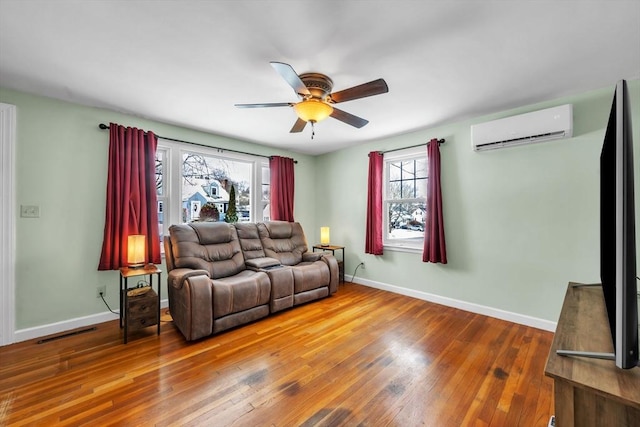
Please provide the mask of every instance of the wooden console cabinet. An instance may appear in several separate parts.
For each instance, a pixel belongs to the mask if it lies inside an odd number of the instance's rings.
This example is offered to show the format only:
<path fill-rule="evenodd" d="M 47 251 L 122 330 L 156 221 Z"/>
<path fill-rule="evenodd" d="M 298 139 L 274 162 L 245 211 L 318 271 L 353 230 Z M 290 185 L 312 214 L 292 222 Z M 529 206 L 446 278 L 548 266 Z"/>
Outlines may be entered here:
<path fill-rule="evenodd" d="M 613 348 L 602 290 L 600 286 L 580 287 L 573 287 L 574 283 L 569 284 L 544 373 L 554 379 L 555 417 L 557 427 L 577 426 L 582 427 L 595 426 L 640 427 L 640 367 L 624 370 L 616 367 L 614 361 L 570 356 L 560 356 L 556 355 L 556 349 L 598 352 L 612 352 Z"/>

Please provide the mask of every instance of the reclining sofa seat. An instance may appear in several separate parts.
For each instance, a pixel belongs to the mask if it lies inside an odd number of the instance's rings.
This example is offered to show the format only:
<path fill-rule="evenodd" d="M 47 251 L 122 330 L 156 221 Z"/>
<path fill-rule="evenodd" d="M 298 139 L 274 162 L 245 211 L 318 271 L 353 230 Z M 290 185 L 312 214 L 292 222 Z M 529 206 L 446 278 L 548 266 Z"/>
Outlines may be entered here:
<path fill-rule="evenodd" d="M 171 225 L 170 236 L 165 239 L 165 254 L 168 271 L 168 283 L 169 305 L 174 323 L 188 340 L 193 340 L 265 317 L 269 314 L 269 305 L 271 284 L 266 272 L 247 270 L 236 231 L 233 225 L 221 222 L 195 222 L 190 224 Z"/>
<path fill-rule="evenodd" d="M 234 225 L 216 222 L 208 222 L 174 225 L 169 228 L 169 236 L 164 239 L 168 281 L 169 305 L 174 323 L 188 340 L 195 340 L 261 318 L 278 311 L 332 294 L 338 289 L 338 265 L 336 259 L 328 254 L 308 252 L 304 233 L 299 223 L 274 221 L 265 223 L 238 223 Z"/>
<path fill-rule="evenodd" d="M 248 268 L 266 272 L 269 277 L 272 287 L 271 292 L 270 307 L 271 313 L 277 312 L 293 306 L 294 283 L 293 274 L 290 268 L 281 267 L 281 263 L 278 259 L 266 257 L 259 234 L 257 224 L 253 223 L 235 223 L 241 247 L 245 258 L 245 262 Z"/>
<path fill-rule="evenodd" d="M 308 252 L 308 249 L 304 232 L 300 224 L 296 222 L 276 221 L 257 224 L 262 245 L 266 257 L 277 259 L 281 264 L 292 267 L 294 292 L 293 301 L 294 306 L 330 295 L 336 292 L 338 284 L 338 265 L 335 258 L 322 253 Z"/>

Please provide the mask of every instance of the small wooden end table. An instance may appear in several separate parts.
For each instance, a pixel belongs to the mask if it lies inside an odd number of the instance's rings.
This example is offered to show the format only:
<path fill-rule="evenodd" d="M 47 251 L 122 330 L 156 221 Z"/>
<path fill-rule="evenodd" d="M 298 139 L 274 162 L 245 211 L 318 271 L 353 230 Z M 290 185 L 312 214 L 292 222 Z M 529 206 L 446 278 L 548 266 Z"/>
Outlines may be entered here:
<path fill-rule="evenodd" d="M 129 328 L 131 326 L 135 329 L 139 329 L 157 324 L 157 334 L 160 335 L 160 328 L 161 324 L 160 320 L 161 310 L 160 306 L 161 296 L 161 271 L 156 265 L 149 264 L 139 268 L 123 267 L 120 268 L 120 327 L 124 329 L 124 344 L 127 344 Z M 129 297 L 128 292 L 134 288 L 128 288 L 128 279 L 133 277 L 144 276 L 149 275 L 149 284 L 151 288 L 147 294 L 136 297 Z M 157 274 L 157 294 L 153 288 L 153 276 Z M 152 316 L 151 310 L 155 311 Z"/>
<path fill-rule="evenodd" d="M 345 246 L 329 245 L 323 245 L 317 244 L 313 246 L 313 252 L 316 252 L 316 248 L 320 251 L 326 251 L 331 252 L 334 257 L 335 255 L 335 251 L 341 251 L 341 260 L 338 260 L 340 282 L 344 284 L 345 272 L 345 266 L 344 262 L 345 258 L 344 252 Z"/>

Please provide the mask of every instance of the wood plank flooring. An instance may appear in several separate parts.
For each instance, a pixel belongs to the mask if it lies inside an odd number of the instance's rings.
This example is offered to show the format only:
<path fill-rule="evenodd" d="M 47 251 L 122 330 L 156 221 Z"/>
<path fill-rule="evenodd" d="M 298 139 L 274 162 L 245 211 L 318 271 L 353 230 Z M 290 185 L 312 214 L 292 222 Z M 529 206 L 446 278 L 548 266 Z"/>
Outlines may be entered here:
<path fill-rule="evenodd" d="M 122 344 L 122 333 L 116 320 L 98 325 L 95 331 L 42 344 L 30 341 L 0 348 L 0 426 L 36 425 L 276 426 L 546 426 L 553 409 L 552 380 L 544 376 L 544 366 L 552 340 L 551 333 L 359 285 L 345 283 L 332 297 L 289 310 L 222 334 L 194 342 L 186 342 L 166 314 L 160 337 L 152 327 L 131 336 L 129 344 Z"/>

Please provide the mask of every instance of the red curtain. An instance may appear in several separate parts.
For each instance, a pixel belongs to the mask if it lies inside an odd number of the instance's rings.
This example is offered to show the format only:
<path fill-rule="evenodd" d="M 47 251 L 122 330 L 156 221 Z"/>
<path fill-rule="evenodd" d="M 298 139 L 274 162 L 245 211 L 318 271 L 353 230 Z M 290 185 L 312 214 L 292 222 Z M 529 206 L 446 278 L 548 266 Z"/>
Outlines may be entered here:
<path fill-rule="evenodd" d="M 439 144 L 437 139 L 432 139 L 427 146 L 428 175 L 429 174 L 427 193 L 427 209 L 424 239 L 423 262 L 441 263 L 447 264 L 442 204 L 441 182 L 440 177 L 441 173 Z"/>
<path fill-rule="evenodd" d="M 142 234 L 146 236 L 146 262 L 160 264 L 161 260 L 157 208 L 157 201 L 155 177 L 155 157 L 157 145 L 157 137 L 151 132 L 147 132 L 134 128 L 128 128 L 112 123 L 109 127 L 109 156 L 105 223 L 103 245 L 98 270 L 114 270 L 127 265 L 127 244 L 128 236 L 134 234 Z"/>
<path fill-rule="evenodd" d="M 277 156 L 272 156 L 269 163 L 270 169 L 270 212 L 271 220 L 279 220 L 293 222 L 294 218 L 293 214 L 294 208 L 294 189 L 295 185 L 294 178 L 294 159 Z"/>
<path fill-rule="evenodd" d="M 382 199 L 383 165 L 383 154 L 379 152 L 374 151 L 369 153 L 368 190 L 366 220 L 366 230 L 365 253 L 377 255 L 383 255 L 382 227 Z"/>

